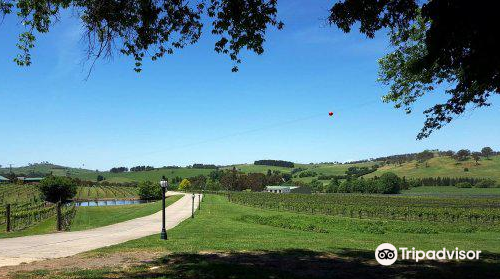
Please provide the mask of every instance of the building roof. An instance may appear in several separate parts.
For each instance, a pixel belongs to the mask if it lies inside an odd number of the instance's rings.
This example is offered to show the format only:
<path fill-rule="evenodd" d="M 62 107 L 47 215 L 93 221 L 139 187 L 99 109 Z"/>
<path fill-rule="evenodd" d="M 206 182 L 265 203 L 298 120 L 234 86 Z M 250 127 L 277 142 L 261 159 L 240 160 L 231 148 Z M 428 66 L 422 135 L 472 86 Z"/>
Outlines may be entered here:
<path fill-rule="evenodd" d="M 25 178 L 24 181 L 40 181 L 44 178 L 36 177 L 38 178 Z"/>
<path fill-rule="evenodd" d="M 298 186 L 266 186 L 266 189 L 269 190 L 276 190 L 291 189 L 295 189 L 300 187 Z"/>
<path fill-rule="evenodd" d="M 0 176 L 0 181 L 9 181 L 9 179 L 2 176 Z"/>
<path fill-rule="evenodd" d="M 37 177 L 39 178 L 30 178 L 22 177 L 18 177 L 19 180 L 28 181 L 40 181 L 44 178 Z"/>

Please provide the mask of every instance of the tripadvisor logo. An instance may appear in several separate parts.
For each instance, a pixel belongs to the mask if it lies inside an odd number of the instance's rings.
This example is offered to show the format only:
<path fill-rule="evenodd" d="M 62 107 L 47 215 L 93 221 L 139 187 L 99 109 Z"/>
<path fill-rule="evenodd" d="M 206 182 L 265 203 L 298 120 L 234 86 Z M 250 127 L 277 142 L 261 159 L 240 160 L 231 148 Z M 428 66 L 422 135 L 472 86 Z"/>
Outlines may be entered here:
<path fill-rule="evenodd" d="M 476 250 L 476 251 L 471 250 L 467 251 L 456 248 L 453 250 L 449 250 L 445 248 L 437 251 L 433 250 L 424 251 L 420 250 L 416 250 L 414 247 L 411 249 L 404 247 L 397 248 L 389 243 L 384 243 L 379 245 L 375 251 L 375 257 L 378 263 L 385 266 L 392 265 L 398 258 L 398 251 L 399 249 L 400 255 L 401 260 L 414 260 L 416 263 L 420 260 L 478 260 L 480 255 L 481 251 Z"/>
<path fill-rule="evenodd" d="M 382 265 L 386 266 L 391 265 L 396 261 L 398 257 L 397 255 L 397 251 L 396 247 L 389 243 L 384 243 L 380 245 L 376 249 L 375 253 L 375 257 L 378 262 Z"/>

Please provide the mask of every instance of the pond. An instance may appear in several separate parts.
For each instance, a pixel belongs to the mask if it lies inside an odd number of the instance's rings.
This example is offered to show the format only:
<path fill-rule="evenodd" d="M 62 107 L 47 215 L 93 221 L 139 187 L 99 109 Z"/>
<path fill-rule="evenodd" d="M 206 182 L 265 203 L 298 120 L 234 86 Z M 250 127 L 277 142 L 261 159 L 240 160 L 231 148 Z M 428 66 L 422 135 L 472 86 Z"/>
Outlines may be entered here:
<path fill-rule="evenodd" d="M 141 200 L 98 200 L 94 201 L 81 201 L 75 202 L 75 205 L 84 207 L 91 206 L 113 206 L 122 205 L 139 204 L 146 203 L 149 201 Z"/>

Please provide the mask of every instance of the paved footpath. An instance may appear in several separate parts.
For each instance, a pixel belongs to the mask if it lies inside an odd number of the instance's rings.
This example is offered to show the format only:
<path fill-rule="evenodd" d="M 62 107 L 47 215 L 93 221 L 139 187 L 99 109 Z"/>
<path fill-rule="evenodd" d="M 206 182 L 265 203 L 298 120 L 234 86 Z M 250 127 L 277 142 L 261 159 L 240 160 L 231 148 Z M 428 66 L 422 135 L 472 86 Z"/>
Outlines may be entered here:
<path fill-rule="evenodd" d="M 161 219 L 162 213 L 160 212 L 147 216 L 111 225 L 88 230 L 71 232 L 66 232 L 2 239 L 0 239 L 0 266 L 17 265 L 24 262 L 26 263 L 39 260 L 71 256 L 83 252 L 120 243 L 158 233 L 161 231 Z M 185 196 L 166 208 L 166 228 L 169 229 L 174 227 L 184 220 L 191 216 L 192 199 L 191 194 L 168 192 L 169 195 L 181 194 Z M 195 210 L 197 207 L 198 201 L 198 197 L 195 197 Z"/>

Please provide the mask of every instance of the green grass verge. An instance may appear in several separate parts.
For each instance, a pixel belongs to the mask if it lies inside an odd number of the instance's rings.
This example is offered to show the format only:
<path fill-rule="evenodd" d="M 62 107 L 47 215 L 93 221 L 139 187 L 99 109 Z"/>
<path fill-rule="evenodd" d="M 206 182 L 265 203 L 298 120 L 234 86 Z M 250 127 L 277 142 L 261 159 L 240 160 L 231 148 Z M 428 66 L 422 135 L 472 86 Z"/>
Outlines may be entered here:
<path fill-rule="evenodd" d="M 470 226 L 438 223 L 372 220 L 366 219 L 355 219 L 331 216 L 302 214 L 272 211 L 238 205 L 227 202 L 222 196 L 207 196 L 202 204 L 204 208 L 199 212 L 194 220 L 190 219 L 169 231 L 170 240 L 166 242 L 159 240 L 158 236 L 152 236 L 97 250 L 91 253 L 104 253 L 140 249 L 175 252 L 226 251 L 304 249 L 316 251 L 331 252 L 347 249 L 363 249 L 374 250 L 380 243 L 389 242 L 397 246 L 417 247 L 419 249 L 441 249 L 445 247 L 450 248 L 476 249 L 493 252 L 500 253 L 500 233 L 497 228 L 492 228 L 491 231 Z"/>

